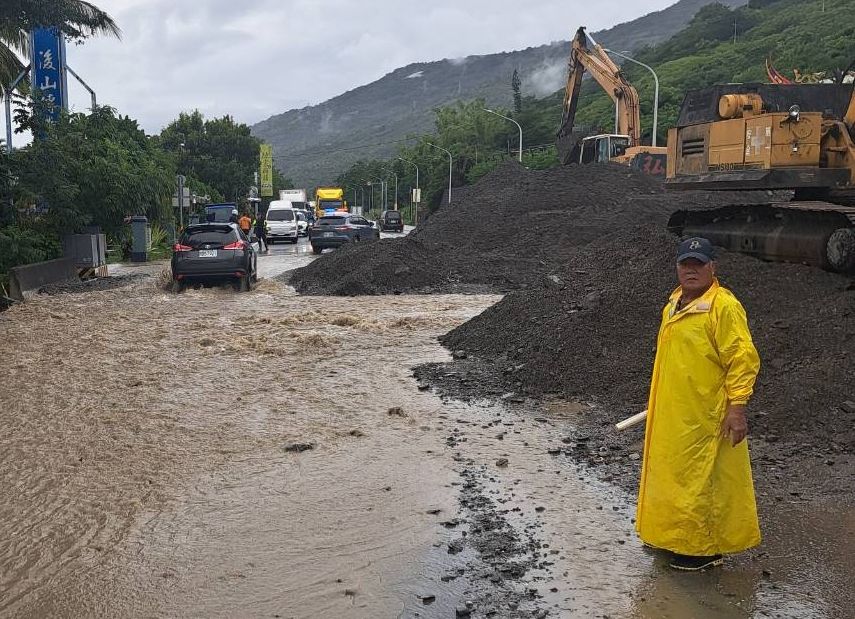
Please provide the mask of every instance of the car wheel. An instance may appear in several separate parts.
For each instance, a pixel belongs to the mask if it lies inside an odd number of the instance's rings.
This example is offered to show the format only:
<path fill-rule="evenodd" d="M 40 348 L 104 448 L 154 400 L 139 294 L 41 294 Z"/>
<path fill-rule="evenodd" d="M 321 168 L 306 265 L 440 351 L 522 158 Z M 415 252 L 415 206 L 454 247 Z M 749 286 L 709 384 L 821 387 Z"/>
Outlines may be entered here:
<path fill-rule="evenodd" d="M 322 253 L 323 248 L 319 247 L 312 246 L 312 248 L 313 254 L 318 255 Z"/>
<path fill-rule="evenodd" d="M 184 288 L 184 285 L 181 281 L 177 280 L 173 280 L 171 287 L 172 294 L 173 293 L 178 294 L 182 292 Z"/>

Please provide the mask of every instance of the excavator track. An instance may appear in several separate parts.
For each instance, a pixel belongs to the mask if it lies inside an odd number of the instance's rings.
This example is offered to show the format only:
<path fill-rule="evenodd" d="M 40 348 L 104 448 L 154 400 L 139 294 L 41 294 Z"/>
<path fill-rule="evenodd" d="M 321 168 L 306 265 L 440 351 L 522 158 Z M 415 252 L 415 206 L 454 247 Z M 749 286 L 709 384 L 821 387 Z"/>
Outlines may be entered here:
<path fill-rule="evenodd" d="M 834 272 L 855 273 L 855 207 L 822 201 L 793 200 L 795 201 L 746 205 L 732 205 L 706 210 L 681 210 L 672 214 L 668 224 L 669 230 L 679 235 L 706 237 L 716 245 L 771 261 L 809 264 Z"/>

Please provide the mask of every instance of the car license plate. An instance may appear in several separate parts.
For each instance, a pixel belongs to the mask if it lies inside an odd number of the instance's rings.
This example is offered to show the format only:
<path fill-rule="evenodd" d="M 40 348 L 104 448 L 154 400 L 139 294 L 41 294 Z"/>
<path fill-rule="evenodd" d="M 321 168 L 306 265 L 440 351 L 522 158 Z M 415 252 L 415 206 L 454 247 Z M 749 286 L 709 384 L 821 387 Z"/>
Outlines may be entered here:
<path fill-rule="evenodd" d="M 324 232 L 323 235 L 325 237 L 330 237 L 334 236 L 334 233 L 330 232 Z"/>
<path fill-rule="evenodd" d="M 204 258 L 217 257 L 217 250 L 200 250 L 199 252 L 199 256 L 200 258 Z"/>

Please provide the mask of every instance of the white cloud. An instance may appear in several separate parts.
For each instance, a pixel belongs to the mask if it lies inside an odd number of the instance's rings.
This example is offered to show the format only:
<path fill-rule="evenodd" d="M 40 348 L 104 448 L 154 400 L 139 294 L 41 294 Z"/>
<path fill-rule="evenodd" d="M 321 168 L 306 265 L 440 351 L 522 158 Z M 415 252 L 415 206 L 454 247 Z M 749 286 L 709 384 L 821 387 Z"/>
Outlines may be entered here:
<path fill-rule="evenodd" d="M 507 0 L 433 0 L 429 6 L 414 0 L 186 0 L 94 0 L 97 5 L 114 16 L 124 33 L 122 41 L 101 38 L 68 48 L 69 63 L 97 92 L 99 101 L 137 119 L 148 132 L 157 132 L 181 111 L 197 108 L 209 117 L 229 113 L 242 122 L 253 123 L 286 110 L 320 102 L 378 78 L 409 63 L 513 50 L 570 38 L 580 24 L 594 31 L 667 7 L 674 0 L 601 0 L 595 3 L 578 0 L 542 0 L 533 4 Z M 88 94 L 72 84 L 72 105 L 79 110 L 88 106 Z M 552 72 L 546 66 L 542 80 L 552 83 Z"/>

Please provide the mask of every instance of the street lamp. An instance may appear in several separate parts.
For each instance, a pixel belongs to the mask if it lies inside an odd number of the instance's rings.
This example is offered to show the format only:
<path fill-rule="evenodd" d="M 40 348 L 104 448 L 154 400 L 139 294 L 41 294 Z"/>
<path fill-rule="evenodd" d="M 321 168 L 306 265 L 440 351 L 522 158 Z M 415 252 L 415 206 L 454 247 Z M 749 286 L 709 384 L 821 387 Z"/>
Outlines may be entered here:
<path fill-rule="evenodd" d="M 519 154 L 518 159 L 521 164 L 522 162 L 523 138 L 523 133 L 522 128 L 518 122 L 511 118 L 498 113 L 491 109 L 483 108 L 483 111 L 493 114 L 499 117 L 509 121 L 513 123 L 518 127 L 519 131 Z"/>
<path fill-rule="evenodd" d="M 659 98 L 659 82 L 657 74 L 652 67 L 629 56 L 624 53 L 614 51 L 609 49 L 603 50 L 607 53 L 613 54 L 626 60 L 641 66 L 649 71 L 653 75 L 655 87 L 654 95 L 652 141 L 652 146 L 656 148 L 657 144 L 658 112 Z"/>
<path fill-rule="evenodd" d="M 444 148 L 438 146 L 431 143 L 425 142 L 428 146 L 441 150 L 447 154 L 449 158 L 449 169 L 448 192 L 448 204 L 451 204 L 452 200 L 452 176 L 453 162 L 452 153 L 448 150 Z"/>

